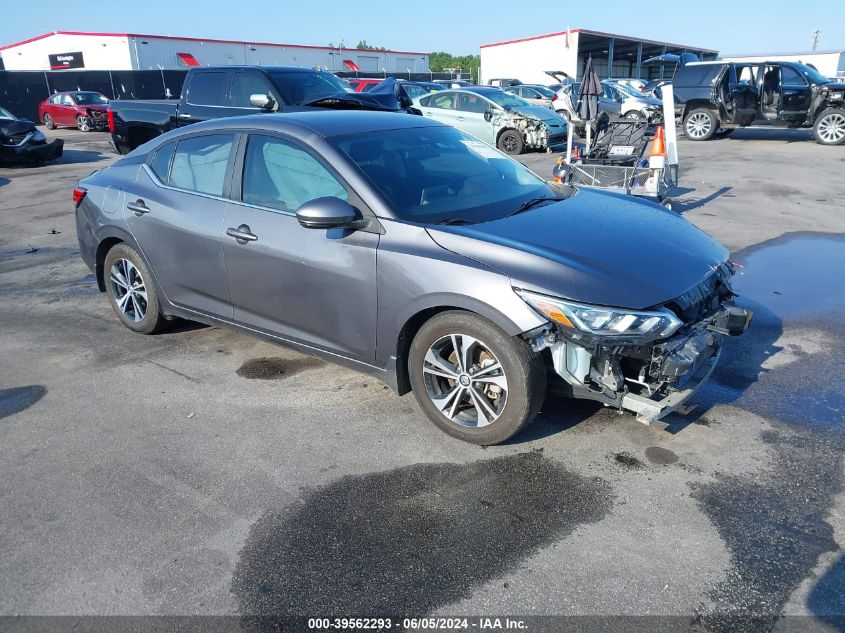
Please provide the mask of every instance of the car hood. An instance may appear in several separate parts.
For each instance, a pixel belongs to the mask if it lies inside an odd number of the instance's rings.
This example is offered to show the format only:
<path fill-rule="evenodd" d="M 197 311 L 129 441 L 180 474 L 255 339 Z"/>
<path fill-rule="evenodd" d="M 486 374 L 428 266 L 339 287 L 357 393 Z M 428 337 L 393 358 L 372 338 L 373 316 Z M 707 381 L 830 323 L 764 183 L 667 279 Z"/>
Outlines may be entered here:
<path fill-rule="evenodd" d="M 530 105 L 528 106 L 519 106 L 510 108 L 507 112 L 516 113 L 531 118 L 539 120 L 545 123 L 556 124 L 561 124 L 562 122 L 561 117 L 548 108 L 541 106 Z"/>
<path fill-rule="evenodd" d="M 583 303 L 634 309 L 645 309 L 674 299 L 701 282 L 728 258 L 728 251 L 704 232 L 674 213 L 652 203 L 639 201 L 620 194 L 583 190 L 564 201 L 536 207 L 512 217 L 478 224 L 428 227 L 429 234 L 441 247 L 479 262 L 508 276 L 514 286 Z"/>
<path fill-rule="evenodd" d="M 33 131 L 35 128 L 35 124 L 31 121 L 24 119 L 12 119 L 0 118 L 0 137 L 7 137 L 22 133 Z"/>
<path fill-rule="evenodd" d="M 84 110 L 101 111 L 107 111 L 109 106 L 105 105 L 94 104 L 92 105 L 80 105 L 79 108 Z"/>
<path fill-rule="evenodd" d="M 845 82 L 840 82 L 830 82 L 823 85 L 830 90 L 845 91 Z"/>

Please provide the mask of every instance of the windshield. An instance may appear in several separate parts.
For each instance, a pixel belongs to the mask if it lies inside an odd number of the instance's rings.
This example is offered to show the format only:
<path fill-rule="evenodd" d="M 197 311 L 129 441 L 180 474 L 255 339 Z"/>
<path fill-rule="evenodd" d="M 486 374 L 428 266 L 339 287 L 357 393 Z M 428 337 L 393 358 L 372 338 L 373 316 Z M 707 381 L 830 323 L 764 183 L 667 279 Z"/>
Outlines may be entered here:
<path fill-rule="evenodd" d="M 628 85 L 620 83 L 614 83 L 613 86 L 629 96 L 639 98 L 643 98 L 644 94 L 642 92 Z"/>
<path fill-rule="evenodd" d="M 554 95 L 554 91 L 544 86 L 532 86 L 532 88 L 536 90 L 540 93 L 545 97 L 550 98 Z"/>
<path fill-rule="evenodd" d="M 804 64 L 794 64 L 802 73 L 806 75 L 811 82 L 817 84 L 823 84 L 830 83 L 830 79 L 822 74 L 817 70 Z"/>
<path fill-rule="evenodd" d="M 324 72 L 293 72 L 277 71 L 270 74 L 288 105 L 300 105 L 311 102 L 324 97 L 339 93 L 349 93 L 354 91 L 348 83 L 341 80 L 332 74 Z"/>
<path fill-rule="evenodd" d="M 5 118 L 9 119 L 16 120 L 16 117 L 6 110 L 4 108 L 0 107 L 0 118 Z"/>
<path fill-rule="evenodd" d="M 507 92 L 501 91 L 486 91 L 476 93 L 504 108 L 507 109 L 514 107 L 523 107 L 531 105 L 528 102 L 517 96 Z"/>
<path fill-rule="evenodd" d="M 525 167 L 492 147 L 454 128 L 438 126 L 387 130 L 336 137 L 328 141 L 352 162 L 381 195 L 384 201 L 400 219 L 421 223 L 475 223 L 498 219 L 514 211 L 521 203 L 533 198 L 560 195 Z"/>
<path fill-rule="evenodd" d="M 108 105 L 109 101 L 107 98 L 100 94 L 96 93 L 73 93 L 73 97 L 78 105 Z"/>

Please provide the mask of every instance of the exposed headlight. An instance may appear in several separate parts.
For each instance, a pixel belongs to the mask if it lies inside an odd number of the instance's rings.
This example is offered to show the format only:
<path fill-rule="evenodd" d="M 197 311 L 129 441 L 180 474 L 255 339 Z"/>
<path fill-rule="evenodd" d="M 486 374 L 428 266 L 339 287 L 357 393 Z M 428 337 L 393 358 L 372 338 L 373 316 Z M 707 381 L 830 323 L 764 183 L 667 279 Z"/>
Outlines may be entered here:
<path fill-rule="evenodd" d="M 46 140 L 46 138 L 44 134 L 39 130 L 35 130 L 32 134 L 32 140 L 38 141 L 42 141 Z"/>
<path fill-rule="evenodd" d="M 676 315 L 666 308 L 653 311 L 637 311 L 580 304 L 522 290 L 515 291 L 533 308 L 553 322 L 565 329 L 575 330 L 603 337 L 656 339 L 671 336 L 684 324 Z"/>

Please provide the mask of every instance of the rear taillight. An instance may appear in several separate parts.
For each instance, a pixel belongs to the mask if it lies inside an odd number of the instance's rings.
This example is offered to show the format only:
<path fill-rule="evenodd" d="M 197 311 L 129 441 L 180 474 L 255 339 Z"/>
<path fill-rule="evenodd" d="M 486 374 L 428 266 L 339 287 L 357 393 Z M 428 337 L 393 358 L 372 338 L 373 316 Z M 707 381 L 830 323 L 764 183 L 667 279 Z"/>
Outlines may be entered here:
<path fill-rule="evenodd" d="M 81 202 L 87 194 L 87 189 L 83 187 L 77 187 L 73 189 L 73 193 L 72 195 L 74 204 L 78 207 Z"/>
<path fill-rule="evenodd" d="M 109 109 L 107 112 L 108 128 L 110 133 L 114 133 L 115 131 L 114 112 Z"/>
<path fill-rule="evenodd" d="M 553 102 L 557 100 L 558 98 L 558 96 L 556 92 L 552 97 L 551 100 Z"/>

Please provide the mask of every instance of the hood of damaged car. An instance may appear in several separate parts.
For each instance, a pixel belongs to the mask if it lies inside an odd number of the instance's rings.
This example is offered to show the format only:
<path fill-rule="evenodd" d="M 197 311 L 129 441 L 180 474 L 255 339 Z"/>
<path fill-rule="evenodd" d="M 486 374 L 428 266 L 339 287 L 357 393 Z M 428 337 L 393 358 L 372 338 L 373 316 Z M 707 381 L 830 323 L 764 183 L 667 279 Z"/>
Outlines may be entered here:
<path fill-rule="evenodd" d="M 562 117 L 547 107 L 529 105 L 531 106 L 522 106 L 512 107 L 507 111 L 511 113 L 515 113 L 531 119 L 536 119 L 548 124 L 559 125 L 563 123 Z"/>
<path fill-rule="evenodd" d="M 678 215 L 652 203 L 637 201 L 629 196 L 582 189 L 566 200 L 534 207 L 514 216 L 478 224 L 428 227 L 429 234 L 441 247 L 479 262 L 508 276 L 514 286 L 583 303 L 634 309 L 645 309 L 674 299 L 703 281 L 728 258 L 728 251 L 705 233 Z"/>
<path fill-rule="evenodd" d="M 9 137 L 23 133 L 29 132 L 35 130 L 35 124 L 31 121 L 24 119 L 12 119 L 0 118 L 0 137 Z"/>

